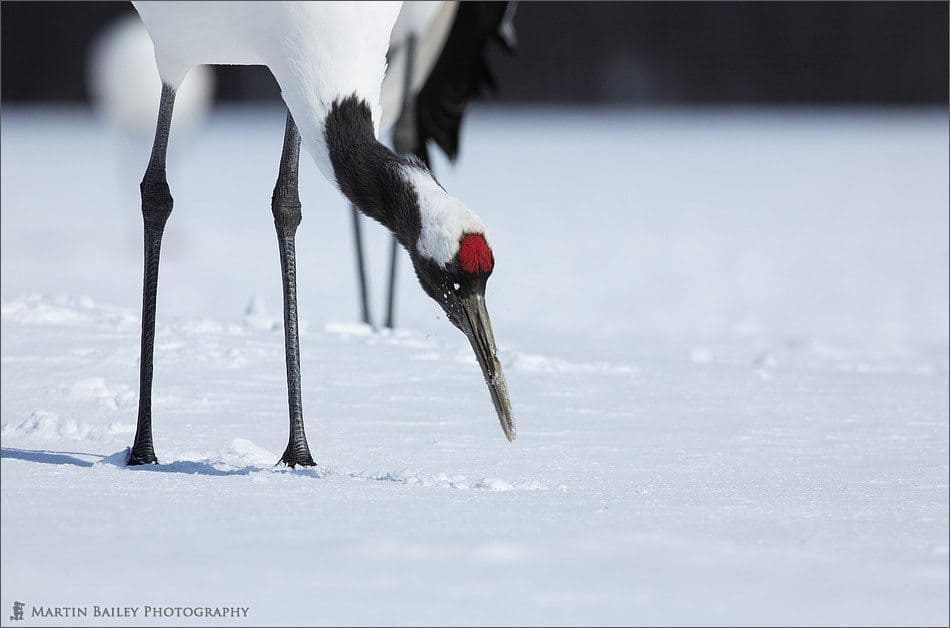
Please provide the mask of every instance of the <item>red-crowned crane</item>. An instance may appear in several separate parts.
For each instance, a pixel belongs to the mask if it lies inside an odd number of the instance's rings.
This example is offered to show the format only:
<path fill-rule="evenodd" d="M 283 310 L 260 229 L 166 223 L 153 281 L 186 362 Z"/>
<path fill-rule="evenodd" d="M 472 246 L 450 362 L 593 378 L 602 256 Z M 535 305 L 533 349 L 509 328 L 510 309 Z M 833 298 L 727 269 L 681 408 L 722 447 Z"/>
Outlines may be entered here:
<path fill-rule="evenodd" d="M 284 299 L 284 327 L 290 425 L 289 443 L 280 461 L 290 467 L 314 465 L 306 439 L 302 409 L 296 292 L 295 233 L 301 221 L 298 181 L 299 148 L 302 140 L 320 170 L 360 211 L 384 225 L 407 250 L 423 290 L 444 310 L 449 320 L 469 337 L 503 430 L 509 441 L 516 437 L 510 403 L 485 302 L 485 287 L 496 262 L 481 220 L 462 203 L 448 194 L 419 160 L 394 153 L 377 140 L 381 115 L 380 94 L 391 33 L 401 6 L 400 2 L 133 2 L 150 33 L 163 86 L 153 149 L 141 185 L 145 256 L 141 348 L 139 408 L 136 433 L 127 463 L 133 465 L 157 462 L 152 439 L 151 396 L 156 294 L 162 232 L 172 209 L 172 198 L 165 176 L 165 161 L 176 88 L 193 66 L 201 64 L 247 64 L 267 66 L 275 77 L 288 111 L 280 165 L 271 205 L 278 239 Z"/>

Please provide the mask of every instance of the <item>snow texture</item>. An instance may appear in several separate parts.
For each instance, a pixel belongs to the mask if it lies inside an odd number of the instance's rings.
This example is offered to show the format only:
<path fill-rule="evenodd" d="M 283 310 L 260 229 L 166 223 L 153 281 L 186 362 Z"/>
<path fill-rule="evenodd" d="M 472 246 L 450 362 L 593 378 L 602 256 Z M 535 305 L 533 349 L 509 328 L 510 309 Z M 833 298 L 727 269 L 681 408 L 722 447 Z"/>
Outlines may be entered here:
<path fill-rule="evenodd" d="M 946 111 L 783 110 L 477 110 L 467 123 L 461 164 L 434 166 L 445 187 L 479 211 L 492 232 L 497 263 L 487 295 L 520 429 L 516 443 L 506 443 L 468 344 L 417 286 L 404 255 L 399 276 L 399 330 L 381 335 L 358 323 L 348 207 L 307 161 L 300 170 L 304 220 L 297 237 L 303 395 L 309 441 L 319 467 L 294 471 L 274 466 L 287 440 L 287 417 L 278 259 L 269 201 L 282 140 L 283 116 L 279 109 L 218 110 L 191 141 L 171 139 L 169 180 L 176 204 L 165 237 L 159 293 L 153 406 L 158 466 L 124 468 L 136 416 L 142 243 L 137 189 L 148 148 L 135 163 L 119 155 L 108 134 L 85 111 L 3 109 L 0 465 L 3 617 L 16 599 L 31 605 L 198 605 L 251 607 L 247 620 L 191 620 L 201 624 L 948 624 L 948 143 Z M 377 307 L 388 258 L 388 235 L 367 220 L 364 225 Z M 29 618 L 22 625 L 83 623 Z M 130 626 L 128 619 L 86 621 Z"/>

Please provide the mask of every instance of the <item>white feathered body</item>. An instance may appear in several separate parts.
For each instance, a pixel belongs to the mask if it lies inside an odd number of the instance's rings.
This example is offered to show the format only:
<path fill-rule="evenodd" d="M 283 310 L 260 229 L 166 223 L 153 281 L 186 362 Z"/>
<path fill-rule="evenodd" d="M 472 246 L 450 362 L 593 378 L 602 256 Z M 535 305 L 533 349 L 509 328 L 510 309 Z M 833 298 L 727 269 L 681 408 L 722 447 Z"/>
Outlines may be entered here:
<path fill-rule="evenodd" d="M 152 2 L 133 2 L 145 24 L 154 44 L 159 72 L 164 82 L 176 88 L 191 68 L 199 64 L 264 65 L 270 69 L 299 128 L 306 146 L 324 175 L 333 180 L 333 173 L 323 136 L 323 122 L 334 101 L 355 94 L 370 106 L 377 131 L 381 120 L 380 90 L 386 67 L 386 54 L 391 33 L 401 7 L 400 2 Z"/>

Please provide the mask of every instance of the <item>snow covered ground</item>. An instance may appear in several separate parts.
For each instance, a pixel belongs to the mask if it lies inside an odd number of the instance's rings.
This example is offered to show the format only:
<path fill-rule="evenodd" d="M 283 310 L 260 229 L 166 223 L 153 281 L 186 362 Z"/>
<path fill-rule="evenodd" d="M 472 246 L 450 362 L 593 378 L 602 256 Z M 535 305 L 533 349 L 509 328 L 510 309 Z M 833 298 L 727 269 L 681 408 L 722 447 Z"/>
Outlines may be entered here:
<path fill-rule="evenodd" d="M 13 605 L 41 606 L 250 606 L 245 624 L 486 623 L 948 624 L 948 134 L 946 110 L 692 110 L 478 109 L 466 128 L 460 165 L 436 164 L 442 183 L 483 216 L 499 260 L 487 294 L 518 420 L 519 440 L 506 444 L 467 342 L 422 294 L 405 263 L 399 278 L 399 332 L 381 336 L 353 323 L 357 311 L 348 209 L 308 160 L 302 170 L 303 221 L 298 242 L 304 409 L 316 470 L 275 469 L 287 436 L 278 259 L 269 206 L 284 119 L 276 108 L 221 110 L 199 136 L 173 142 L 170 181 L 176 204 L 166 235 L 160 283 L 154 406 L 158 467 L 127 469 L 120 464 L 135 427 L 142 252 L 137 187 L 148 146 L 116 142 L 85 111 L 4 109 L 2 121 L 2 433 L 2 618 Z M 380 227 L 366 223 L 378 317 L 388 246 Z"/>

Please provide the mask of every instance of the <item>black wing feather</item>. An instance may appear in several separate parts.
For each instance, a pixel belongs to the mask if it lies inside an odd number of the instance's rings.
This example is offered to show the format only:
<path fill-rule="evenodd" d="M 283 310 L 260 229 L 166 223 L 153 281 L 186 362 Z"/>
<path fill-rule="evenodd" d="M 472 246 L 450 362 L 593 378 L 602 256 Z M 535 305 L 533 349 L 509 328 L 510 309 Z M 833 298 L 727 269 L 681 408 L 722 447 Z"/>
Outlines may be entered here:
<path fill-rule="evenodd" d="M 415 154 L 426 163 L 430 164 L 427 143 L 431 138 L 453 162 L 458 156 L 460 128 L 465 109 L 470 101 L 488 92 L 496 91 L 496 85 L 485 56 L 489 42 L 497 40 L 508 52 L 513 52 L 514 37 L 510 21 L 513 11 L 514 2 L 460 2 L 446 43 L 429 76 L 416 97 L 415 106 L 417 139 Z"/>

